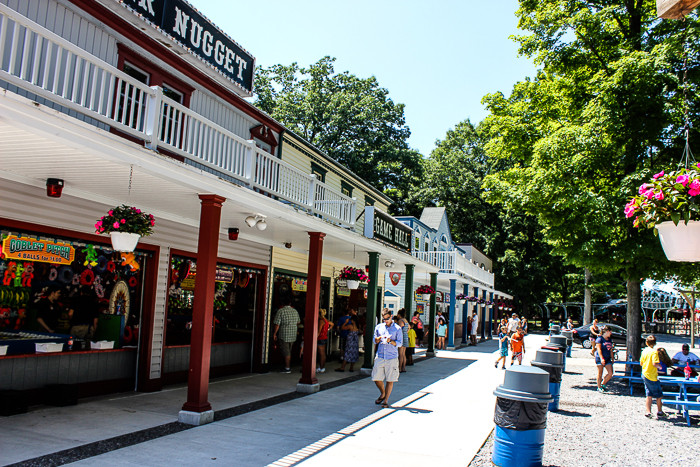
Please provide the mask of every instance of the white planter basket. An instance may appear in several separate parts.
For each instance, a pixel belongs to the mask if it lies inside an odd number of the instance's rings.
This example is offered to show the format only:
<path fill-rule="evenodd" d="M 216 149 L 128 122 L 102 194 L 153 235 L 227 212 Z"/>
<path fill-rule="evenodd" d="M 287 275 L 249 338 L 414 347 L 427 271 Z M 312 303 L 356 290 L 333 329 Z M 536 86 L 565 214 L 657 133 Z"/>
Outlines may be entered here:
<path fill-rule="evenodd" d="M 431 294 L 422 294 L 422 299 L 425 301 L 429 301 L 430 299 Z"/>
<path fill-rule="evenodd" d="M 35 343 L 35 349 L 36 353 L 54 353 L 63 351 L 64 343 Z"/>
<path fill-rule="evenodd" d="M 460 299 L 458 300 L 459 304 L 465 305 L 464 304 L 466 303 L 466 299 Z"/>
<path fill-rule="evenodd" d="M 353 290 L 358 289 L 360 284 L 360 281 L 352 280 L 348 280 L 350 279 L 346 280 L 346 287 Z"/>
<path fill-rule="evenodd" d="M 90 344 L 90 348 L 94 350 L 98 350 L 113 349 L 114 345 L 114 341 L 98 341 L 96 342 L 91 342 Z"/>
<path fill-rule="evenodd" d="M 696 262 L 700 261 L 700 221 L 689 221 L 687 225 L 681 220 L 677 226 L 671 221 L 667 221 L 656 225 L 663 250 L 670 261 L 687 262 Z"/>
<path fill-rule="evenodd" d="M 133 252 L 136 247 L 141 236 L 138 234 L 133 233 L 117 232 L 110 232 L 112 244 L 114 250 L 120 252 Z"/>

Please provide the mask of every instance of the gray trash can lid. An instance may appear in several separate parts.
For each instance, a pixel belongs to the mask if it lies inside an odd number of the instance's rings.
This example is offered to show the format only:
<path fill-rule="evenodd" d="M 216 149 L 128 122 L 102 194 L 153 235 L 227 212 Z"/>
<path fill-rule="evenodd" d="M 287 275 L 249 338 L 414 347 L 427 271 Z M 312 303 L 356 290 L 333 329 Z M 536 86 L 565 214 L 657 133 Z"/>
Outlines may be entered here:
<path fill-rule="evenodd" d="M 552 325 L 551 330 L 554 333 L 559 333 L 561 329 L 560 325 Z"/>
<path fill-rule="evenodd" d="M 538 366 L 547 367 L 545 366 L 563 367 L 563 360 L 564 354 L 560 352 L 545 349 L 541 349 L 536 351 L 536 357 L 532 360 L 531 364 Z"/>
<path fill-rule="evenodd" d="M 567 339 L 566 337 L 562 335 L 563 336 L 550 336 L 550 339 L 549 344 L 552 345 L 557 345 L 566 347 L 567 345 Z"/>
<path fill-rule="evenodd" d="M 563 330 L 565 331 L 561 331 L 561 335 L 562 335 L 568 338 L 568 339 L 572 339 L 573 337 L 573 331 L 569 330 Z"/>
<path fill-rule="evenodd" d="M 522 366 L 508 368 L 505 373 L 504 382 L 494 391 L 494 395 L 507 399 L 527 402 L 544 403 L 552 402 L 553 398 L 549 392 L 549 374 L 541 368 Z"/>

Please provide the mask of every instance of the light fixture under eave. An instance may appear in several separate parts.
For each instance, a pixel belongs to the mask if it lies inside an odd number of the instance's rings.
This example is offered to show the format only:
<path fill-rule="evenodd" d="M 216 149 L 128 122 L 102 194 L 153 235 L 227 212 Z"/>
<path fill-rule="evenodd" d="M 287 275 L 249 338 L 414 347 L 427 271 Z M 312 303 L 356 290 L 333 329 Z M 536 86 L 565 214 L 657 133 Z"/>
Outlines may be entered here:
<path fill-rule="evenodd" d="M 55 178 L 48 178 L 46 182 L 47 196 L 54 198 L 61 198 L 62 192 L 64 185 L 64 180 Z"/>
<path fill-rule="evenodd" d="M 245 220 L 246 224 L 250 227 L 252 227 L 256 225 L 258 219 L 257 216 L 248 216 Z"/>
<path fill-rule="evenodd" d="M 259 219 L 256 224 L 256 227 L 260 230 L 262 231 L 266 229 L 267 227 L 267 225 L 264 219 Z"/>

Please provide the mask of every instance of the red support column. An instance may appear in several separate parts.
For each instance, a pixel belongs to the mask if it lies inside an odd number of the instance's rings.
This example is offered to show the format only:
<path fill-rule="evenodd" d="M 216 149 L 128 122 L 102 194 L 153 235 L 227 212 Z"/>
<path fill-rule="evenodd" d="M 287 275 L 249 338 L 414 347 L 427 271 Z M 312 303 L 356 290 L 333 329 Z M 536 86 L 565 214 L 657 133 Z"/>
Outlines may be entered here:
<path fill-rule="evenodd" d="M 316 359 L 319 307 L 319 301 L 321 289 L 321 274 L 323 250 L 323 240 L 326 234 L 319 232 L 309 232 L 310 240 L 306 301 L 306 305 L 304 325 L 304 350 L 302 368 L 302 376 L 299 382 L 298 391 L 303 392 L 314 392 L 318 390 L 311 387 L 318 384 L 316 377 Z"/>
<path fill-rule="evenodd" d="M 215 291 L 215 273 L 218 251 L 221 211 L 222 205 L 227 198 L 211 194 L 203 194 L 199 196 L 201 203 L 195 286 L 193 304 L 193 312 L 190 353 L 190 366 L 189 370 L 187 402 L 183 406 L 182 411 L 201 413 L 212 410 L 208 397 L 212 330 L 214 297 Z M 195 420 L 194 424 L 200 424 Z"/>

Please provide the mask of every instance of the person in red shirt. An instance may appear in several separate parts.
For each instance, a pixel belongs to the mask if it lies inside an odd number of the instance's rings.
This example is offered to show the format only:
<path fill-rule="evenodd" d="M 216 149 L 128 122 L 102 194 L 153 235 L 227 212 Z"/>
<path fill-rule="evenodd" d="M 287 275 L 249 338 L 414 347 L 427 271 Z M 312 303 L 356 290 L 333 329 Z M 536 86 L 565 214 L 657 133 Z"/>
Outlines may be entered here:
<path fill-rule="evenodd" d="M 319 373 L 325 373 L 326 349 L 329 329 L 334 325 L 326 319 L 326 309 L 319 309 L 319 317 L 317 341 L 317 364 L 318 366 L 316 371 Z"/>
<path fill-rule="evenodd" d="M 522 365 L 522 361 L 524 344 L 524 333 L 522 327 L 518 327 L 515 333 L 511 337 L 511 347 L 512 353 L 511 362 L 511 366 L 513 365 L 515 360 L 518 360 L 519 365 Z"/>

